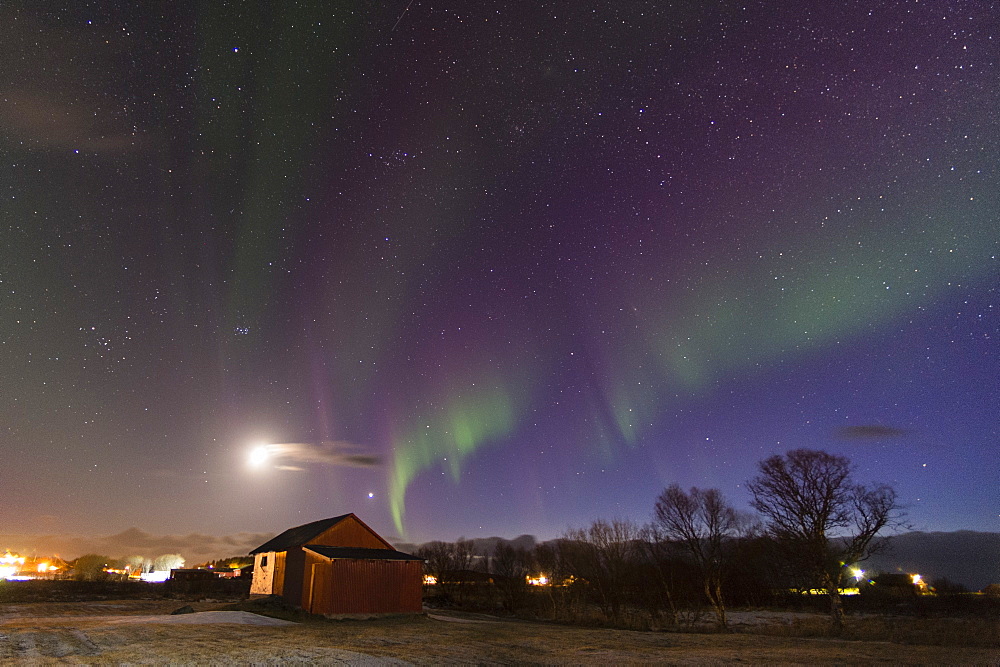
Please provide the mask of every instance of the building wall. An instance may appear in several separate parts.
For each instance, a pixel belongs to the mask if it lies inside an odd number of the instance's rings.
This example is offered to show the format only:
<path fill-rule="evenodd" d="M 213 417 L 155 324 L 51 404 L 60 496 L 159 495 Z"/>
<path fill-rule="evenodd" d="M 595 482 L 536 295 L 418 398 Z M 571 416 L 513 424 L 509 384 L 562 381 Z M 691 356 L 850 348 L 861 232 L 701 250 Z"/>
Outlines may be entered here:
<path fill-rule="evenodd" d="M 379 613 L 419 613 L 422 609 L 422 563 L 417 561 L 362 560 L 309 558 L 307 593 L 302 607 L 313 613 L 324 614 Z"/>
<path fill-rule="evenodd" d="M 386 549 L 393 549 L 393 547 L 383 540 L 369 528 L 359 520 L 351 515 L 315 538 L 308 543 L 329 546 Z"/>
<path fill-rule="evenodd" d="M 298 604 L 307 611 L 311 611 L 312 601 L 318 594 L 316 589 L 321 589 L 325 584 L 322 582 L 317 582 L 315 573 L 317 565 L 327 564 L 331 561 L 312 552 L 304 551 L 303 574 L 301 597 Z"/>
<path fill-rule="evenodd" d="M 253 575 L 250 592 L 252 594 L 266 595 L 271 594 L 273 583 L 275 553 L 273 552 L 255 554 Z"/>
<path fill-rule="evenodd" d="M 281 583 L 283 587 L 282 591 L 275 593 L 283 595 L 288 602 L 294 605 L 304 607 L 303 573 L 306 554 L 302 548 L 296 547 L 284 553 L 283 569 Z"/>
<path fill-rule="evenodd" d="M 256 553 L 250 593 L 264 595 L 275 594 L 282 595 L 285 564 L 285 552 Z M 263 564 L 265 557 L 267 565 Z"/>

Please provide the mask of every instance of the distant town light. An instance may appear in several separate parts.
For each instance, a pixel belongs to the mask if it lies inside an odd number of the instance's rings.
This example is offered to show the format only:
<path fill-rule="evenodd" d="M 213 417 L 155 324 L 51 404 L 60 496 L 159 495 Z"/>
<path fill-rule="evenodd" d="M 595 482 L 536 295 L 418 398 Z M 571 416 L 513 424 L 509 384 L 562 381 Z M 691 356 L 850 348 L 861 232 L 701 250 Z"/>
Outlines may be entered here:
<path fill-rule="evenodd" d="M 52 558 L 28 558 L 14 554 L 8 550 L 0 558 L 0 580 L 29 580 L 52 575 L 61 570 L 62 566 L 54 564 Z"/>
<path fill-rule="evenodd" d="M 0 579 L 11 579 L 16 576 L 25 562 L 25 558 L 13 554 L 8 550 L 0 559 Z"/>

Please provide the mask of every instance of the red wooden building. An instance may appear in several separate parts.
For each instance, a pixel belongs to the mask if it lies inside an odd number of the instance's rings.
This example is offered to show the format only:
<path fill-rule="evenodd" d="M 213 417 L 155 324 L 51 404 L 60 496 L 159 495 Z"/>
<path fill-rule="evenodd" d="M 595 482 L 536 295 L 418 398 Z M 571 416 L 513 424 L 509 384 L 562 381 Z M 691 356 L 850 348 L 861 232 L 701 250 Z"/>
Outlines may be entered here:
<path fill-rule="evenodd" d="M 255 558 L 251 595 L 280 595 L 293 605 L 315 614 L 418 613 L 422 610 L 422 559 L 396 550 L 352 513 L 318 521 L 289 529 L 252 551 Z"/>

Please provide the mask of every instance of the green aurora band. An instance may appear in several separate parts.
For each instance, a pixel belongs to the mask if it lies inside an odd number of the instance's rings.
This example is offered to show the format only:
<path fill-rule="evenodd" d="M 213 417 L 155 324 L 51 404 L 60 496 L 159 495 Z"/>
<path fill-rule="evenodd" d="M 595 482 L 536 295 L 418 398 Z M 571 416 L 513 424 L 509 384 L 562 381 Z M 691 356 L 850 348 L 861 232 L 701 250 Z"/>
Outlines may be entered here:
<path fill-rule="evenodd" d="M 391 513 L 397 530 L 404 535 L 405 497 L 407 489 L 415 477 L 425 470 L 441 464 L 449 473 L 454 483 L 460 483 L 462 463 L 483 446 L 510 435 L 517 426 L 527 402 L 527 392 L 519 390 L 516 383 L 495 383 L 487 388 L 473 390 L 448 402 L 445 406 L 423 419 L 414 420 L 415 425 L 406 433 L 394 439 L 394 458 L 389 480 Z"/>
<path fill-rule="evenodd" d="M 999 202 L 957 193 L 949 205 L 934 202 L 910 203 L 910 215 L 893 221 L 881 220 L 859 239 L 838 236 L 832 228 L 824 238 L 790 238 L 772 247 L 802 247 L 797 251 L 734 263 L 725 276 L 706 279 L 684 300 L 665 308 L 651 298 L 641 306 L 656 324 L 643 329 L 632 341 L 640 349 L 622 364 L 623 351 L 618 351 L 617 361 L 608 365 L 608 380 L 603 389 L 623 441 L 634 444 L 645 426 L 657 424 L 669 398 L 703 392 L 726 374 L 752 373 L 786 357 L 806 354 L 810 349 L 841 345 L 862 332 L 886 327 L 900 318 L 911 317 L 965 279 L 982 279 L 995 272 L 996 214 Z M 879 218 L 874 210 L 859 213 Z"/>

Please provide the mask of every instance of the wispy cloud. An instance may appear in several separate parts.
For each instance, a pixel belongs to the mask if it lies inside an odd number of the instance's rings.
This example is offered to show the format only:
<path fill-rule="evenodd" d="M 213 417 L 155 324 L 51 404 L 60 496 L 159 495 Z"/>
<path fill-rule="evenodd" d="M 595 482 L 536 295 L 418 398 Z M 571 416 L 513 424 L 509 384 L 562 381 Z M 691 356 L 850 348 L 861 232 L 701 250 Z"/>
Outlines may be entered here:
<path fill-rule="evenodd" d="M 122 109 L 128 106 L 124 101 L 127 77 L 103 75 L 130 45 L 128 34 L 73 30 L 53 26 L 30 11 L 9 10 L 5 7 L 0 10 L 0 42 L 4 52 L 0 62 L 0 144 L 12 144 L 22 148 L 121 154 L 148 148 L 149 142 L 146 135 Z"/>
<path fill-rule="evenodd" d="M 380 457 L 367 452 L 363 447 L 350 443 L 338 441 L 326 441 L 318 443 L 278 443 L 262 445 L 260 449 L 259 463 L 269 465 L 281 470 L 302 471 L 305 465 L 314 464 L 369 468 L 378 467 L 382 462 Z"/>

